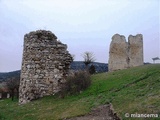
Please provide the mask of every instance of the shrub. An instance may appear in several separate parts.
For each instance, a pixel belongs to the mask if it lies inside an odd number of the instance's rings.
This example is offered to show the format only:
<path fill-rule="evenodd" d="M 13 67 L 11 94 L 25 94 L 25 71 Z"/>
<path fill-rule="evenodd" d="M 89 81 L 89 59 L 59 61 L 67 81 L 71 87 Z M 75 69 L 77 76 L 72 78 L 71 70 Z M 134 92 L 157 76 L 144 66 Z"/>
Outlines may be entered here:
<path fill-rule="evenodd" d="M 89 87 L 91 85 L 91 81 L 90 74 L 88 72 L 84 71 L 77 71 L 79 72 L 75 72 L 74 74 L 67 77 L 66 81 L 61 90 L 61 94 L 60 92 L 61 97 L 64 97 L 66 95 L 70 95 L 77 94 Z"/>
<path fill-rule="evenodd" d="M 89 72 L 90 74 L 94 74 L 96 72 L 94 64 L 93 66 L 92 64 L 89 68 Z"/>

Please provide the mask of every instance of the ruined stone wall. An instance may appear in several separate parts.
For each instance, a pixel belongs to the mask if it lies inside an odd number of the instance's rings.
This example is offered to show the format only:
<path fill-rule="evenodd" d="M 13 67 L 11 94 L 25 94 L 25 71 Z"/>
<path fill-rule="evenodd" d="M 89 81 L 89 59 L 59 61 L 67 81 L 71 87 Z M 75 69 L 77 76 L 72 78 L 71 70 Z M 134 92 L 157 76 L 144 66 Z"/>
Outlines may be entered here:
<path fill-rule="evenodd" d="M 108 61 L 109 65 L 109 71 L 117 70 L 126 68 L 128 67 L 127 58 L 128 54 L 127 56 L 128 52 L 127 54 L 128 44 L 126 42 L 125 37 L 118 34 L 116 34 L 112 37 L 112 41 L 110 45 L 110 50 L 109 63 Z"/>
<path fill-rule="evenodd" d="M 69 68 L 71 61 L 72 63 L 72 58 L 70 54 L 68 53 L 66 44 L 62 44 L 61 42 L 57 40 L 57 38 L 54 34 L 49 31 L 41 30 L 37 30 L 39 31 L 31 32 L 28 34 L 24 35 L 24 45 L 23 56 L 21 72 L 20 86 L 19 95 L 19 103 L 22 104 L 30 101 L 34 99 L 48 95 L 51 95 L 59 91 L 60 91 L 62 85 L 65 81 Z"/>
<path fill-rule="evenodd" d="M 128 54 L 130 55 L 128 56 L 130 61 L 129 62 L 129 67 L 131 67 L 143 65 L 143 38 L 141 34 L 139 34 L 135 36 L 130 35 L 128 38 L 129 49 L 129 53 Z"/>
<path fill-rule="evenodd" d="M 112 71 L 124 69 L 131 67 L 143 65 L 143 38 L 141 34 L 139 34 L 135 36 L 130 35 L 128 38 L 128 42 L 126 42 L 126 40 L 124 36 L 117 34 L 116 34 L 112 37 L 112 41 L 110 45 L 109 57 L 108 68 L 109 66 L 109 71 Z"/>

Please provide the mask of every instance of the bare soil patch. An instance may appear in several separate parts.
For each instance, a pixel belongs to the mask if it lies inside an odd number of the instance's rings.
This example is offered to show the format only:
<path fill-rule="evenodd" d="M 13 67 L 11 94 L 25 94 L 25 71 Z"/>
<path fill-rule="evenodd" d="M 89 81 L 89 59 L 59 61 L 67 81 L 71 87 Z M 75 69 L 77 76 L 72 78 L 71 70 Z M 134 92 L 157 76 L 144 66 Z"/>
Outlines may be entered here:
<path fill-rule="evenodd" d="M 113 108 L 111 104 L 107 104 L 109 105 L 102 105 L 94 109 L 89 113 L 86 115 L 73 118 L 67 119 L 68 120 L 120 120 L 120 119 L 116 114 L 116 112 L 115 114 Z"/>

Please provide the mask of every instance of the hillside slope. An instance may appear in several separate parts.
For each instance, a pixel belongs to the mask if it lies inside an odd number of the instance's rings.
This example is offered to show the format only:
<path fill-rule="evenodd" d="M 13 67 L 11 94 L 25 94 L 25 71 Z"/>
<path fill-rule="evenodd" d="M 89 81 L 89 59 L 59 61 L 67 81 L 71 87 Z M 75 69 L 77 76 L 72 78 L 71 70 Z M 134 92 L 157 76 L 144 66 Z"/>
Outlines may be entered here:
<path fill-rule="evenodd" d="M 2 82 L 6 80 L 11 77 L 15 77 L 20 76 L 20 70 L 15 71 L 9 72 L 0 73 L 0 82 Z"/>
<path fill-rule="evenodd" d="M 141 113 L 146 114 L 160 114 L 160 88 L 159 90 L 160 82 L 160 64 L 149 64 L 151 65 L 146 65 L 118 71 L 109 73 L 96 74 L 92 76 L 92 85 L 86 90 L 81 93 L 82 94 L 72 96 L 68 96 L 63 99 L 59 98 L 55 96 L 49 96 L 29 103 L 24 105 L 18 105 L 17 101 L 12 102 L 10 99 L 2 100 L 0 102 L 0 119 L 7 120 L 32 120 L 30 119 L 39 120 L 55 120 L 69 118 L 83 115 L 91 111 L 91 109 L 104 104 L 112 103 L 113 106 L 119 117 L 128 120 L 125 116 L 126 113 L 132 114 L 136 113 L 141 114 Z M 134 120 L 140 118 L 133 118 Z M 155 118 L 149 118 L 151 120 Z"/>

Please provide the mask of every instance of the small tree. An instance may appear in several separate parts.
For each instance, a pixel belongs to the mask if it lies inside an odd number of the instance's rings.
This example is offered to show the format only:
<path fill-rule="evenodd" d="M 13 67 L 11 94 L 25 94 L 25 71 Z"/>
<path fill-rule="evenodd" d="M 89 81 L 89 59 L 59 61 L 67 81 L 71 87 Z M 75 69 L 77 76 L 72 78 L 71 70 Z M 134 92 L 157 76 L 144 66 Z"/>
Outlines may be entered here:
<path fill-rule="evenodd" d="M 95 58 L 93 53 L 91 52 L 86 52 L 83 54 L 84 62 L 85 66 L 86 64 L 86 69 L 88 69 L 88 65 L 96 60 L 95 59 Z"/>
<path fill-rule="evenodd" d="M 92 64 L 89 69 L 89 73 L 92 74 L 94 74 L 96 72 L 95 68 L 96 67 Z"/>
<path fill-rule="evenodd" d="M 12 102 L 14 98 L 14 92 L 16 89 L 17 93 L 17 98 L 18 96 L 19 91 L 20 77 L 12 77 L 8 79 L 6 83 L 7 88 L 10 90 L 12 98 Z"/>
<path fill-rule="evenodd" d="M 17 98 L 19 98 L 19 92 L 20 80 L 20 76 L 17 76 L 15 79 L 15 88 L 17 92 Z"/>

